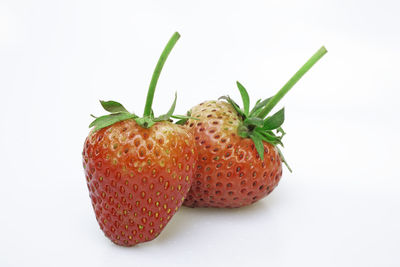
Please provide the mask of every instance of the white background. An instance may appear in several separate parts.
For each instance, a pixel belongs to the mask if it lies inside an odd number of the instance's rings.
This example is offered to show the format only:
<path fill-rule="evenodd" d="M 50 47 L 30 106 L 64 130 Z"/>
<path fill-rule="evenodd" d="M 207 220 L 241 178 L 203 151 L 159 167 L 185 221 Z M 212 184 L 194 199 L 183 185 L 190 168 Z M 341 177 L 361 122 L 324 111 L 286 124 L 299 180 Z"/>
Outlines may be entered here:
<path fill-rule="evenodd" d="M 0 4 L 0 97 L 1 102 L 0 145 L 1 182 L 0 189 L 0 266 L 358 266 L 400 266 L 400 204 L 399 149 L 400 5 L 398 1 L 343 0 L 261 1 L 129 1 L 31 1 L 3 0 Z M 253 100 L 270 96 L 323 44 L 330 52 L 292 89 L 279 106 L 286 106 L 285 155 L 294 170 L 293 175 L 285 170 L 280 184 L 269 197 L 249 207 L 229 210 L 181 208 L 162 234 L 154 241 L 131 248 L 118 247 L 104 237 L 97 224 L 89 199 L 81 163 L 81 152 L 84 139 L 88 133 L 89 114 L 103 114 L 97 99 L 120 101 L 132 111 L 141 114 L 151 74 L 162 49 L 176 29 L 182 36 L 166 63 L 157 88 L 154 108 L 157 114 L 165 113 L 172 101 L 174 92 L 178 91 L 178 114 L 203 101 L 229 94 L 240 101 L 234 81 L 240 80 L 250 92 Z"/>

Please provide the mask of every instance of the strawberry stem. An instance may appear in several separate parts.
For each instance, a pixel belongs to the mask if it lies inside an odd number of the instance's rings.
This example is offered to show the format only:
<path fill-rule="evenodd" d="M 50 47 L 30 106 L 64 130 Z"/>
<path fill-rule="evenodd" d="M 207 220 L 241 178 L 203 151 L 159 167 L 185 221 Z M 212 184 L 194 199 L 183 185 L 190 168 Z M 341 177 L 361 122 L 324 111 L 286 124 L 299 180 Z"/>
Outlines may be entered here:
<path fill-rule="evenodd" d="M 285 95 L 302 77 L 318 60 L 327 53 L 326 47 L 322 46 L 305 64 L 301 67 L 283 87 L 271 98 L 263 109 L 259 114 L 258 117 L 261 118 L 265 118 L 268 114 Z"/>
<path fill-rule="evenodd" d="M 158 61 L 152 76 L 147 96 L 146 101 L 143 117 L 150 117 L 151 115 L 152 110 L 152 106 L 155 90 L 161 71 L 168 56 L 176 43 L 180 37 L 180 34 L 177 32 L 175 32 L 168 42 L 161 55 Z"/>

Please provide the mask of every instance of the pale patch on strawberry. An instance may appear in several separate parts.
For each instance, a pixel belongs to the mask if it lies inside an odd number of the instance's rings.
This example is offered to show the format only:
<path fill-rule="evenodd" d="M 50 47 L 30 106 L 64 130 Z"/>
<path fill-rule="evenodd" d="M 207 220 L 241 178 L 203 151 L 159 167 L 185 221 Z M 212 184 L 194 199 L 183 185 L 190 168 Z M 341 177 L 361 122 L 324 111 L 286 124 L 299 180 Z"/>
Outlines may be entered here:
<path fill-rule="evenodd" d="M 281 164 L 277 150 L 271 144 L 264 143 L 266 156 L 263 161 L 260 160 L 252 140 L 238 136 L 237 131 L 241 121 L 237 113 L 230 104 L 222 101 L 207 101 L 192 108 L 191 116 L 200 120 L 189 119 L 186 126 L 190 128 L 194 136 L 197 150 L 197 163 L 193 179 L 193 184 L 185 200 L 184 205 L 192 207 L 239 207 L 251 204 L 271 193 L 278 183 L 282 174 Z"/>

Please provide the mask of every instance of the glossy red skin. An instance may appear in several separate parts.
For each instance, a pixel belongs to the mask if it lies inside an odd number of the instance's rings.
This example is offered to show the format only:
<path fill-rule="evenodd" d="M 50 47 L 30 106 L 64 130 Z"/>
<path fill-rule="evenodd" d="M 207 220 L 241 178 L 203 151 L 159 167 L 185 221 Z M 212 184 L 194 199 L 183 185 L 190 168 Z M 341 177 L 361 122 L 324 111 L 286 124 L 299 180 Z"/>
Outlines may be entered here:
<path fill-rule="evenodd" d="M 259 157 L 252 140 L 248 138 L 242 138 L 237 135 L 237 129 L 241 120 L 230 104 L 220 101 L 208 101 L 194 107 L 191 111 L 191 116 L 200 120 L 190 120 L 185 124 L 192 132 L 195 138 L 195 146 L 197 153 L 197 163 L 192 186 L 184 202 L 184 206 L 195 207 L 208 207 L 229 208 L 240 207 L 252 204 L 270 194 L 277 185 L 282 175 L 282 164 L 277 149 L 271 144 L 264 142 L 265 153 L 263 162 Z"/>
<path fill-rule="evenodd" d="M 191 145 L 193 138 L 189 132 L 181 126 L 176 125 L 169 122 L 160 122 L 147 129 L 142 128 L 133 120 L 126 120 L 100 130 L 88 136 L 85 142 L 83 152 L 83 164 L 89 193 L 98 223 L 106 236 L 118 245 L 130 246 L 156 238 L 181 205 L 191 185 L 195 162 L 195 152 Z"/>

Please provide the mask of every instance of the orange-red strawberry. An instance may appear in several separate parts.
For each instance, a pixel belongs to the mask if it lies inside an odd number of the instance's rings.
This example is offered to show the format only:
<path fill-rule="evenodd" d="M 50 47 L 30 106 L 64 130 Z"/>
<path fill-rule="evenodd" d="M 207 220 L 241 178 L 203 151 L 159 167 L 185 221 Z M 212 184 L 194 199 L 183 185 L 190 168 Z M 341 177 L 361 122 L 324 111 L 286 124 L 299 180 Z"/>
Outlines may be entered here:
<path fill-rule="evenodd" d="M 181 205 L 191 185 L 195 161 L 195 152 L 191 145 L 193 137 L 183 126 L 177 125 L 169 121 L 175 107 L 176 99 L 167 114 L 155 118 L 151 108 L 155 87 L 162 67 L 173 46 L 179 38 L 179 34 L 175 33 L 167 45 L 161 56 L 153 75 L 149 90 L 144 114 L 142 118 L 130 113 L 119 103 L 112 101 L 101 101 L 102 106 L 112 114 L 96 118 L 90 126 L 94 128 L 85 141 L 83 152 L 83 164 L 90 196 L 97 220 L 105 235 L 115 243 L 119 245 L 130 246 L 153 239 L 157 237 Z"/>
<path fill-rule="evenodd" d="M 100 130 L 90 135 L 85 142 L 83 153 L 85 172 L 91 199 L 98 223 L 106 236 L 119 245 L 130 245 L 155 239 L 181 205 L 186 194 L 190 187 L 195 159 L 191 146 L 192 136 L 181 126 L 168 122 L 157 122 L 151 128 L 145 129 L 138 125 L 133 119 L 129 119 Z"/>
<path fill-rule="evenodd" d="M 285 133 L 281 127 L 284 120 L 284 109 L 279 110 L 275 115 L 267 116 L 279 101 L 306 72 L 327 52 L 323 46 L 285 85 L 276 95 L 263 101 L 259 100 L 250 112 L 249 107 L 250 100 L 246 90 L 241 84 L 237 83 L 243 102 L 243 110 L 229 97 L 221 97 L 227 101 L 206 101 L 192 108 L 189 115 L 198 120 L 190 119 L 185 124 L 192 132 L 195 138 L 195 147 L 197 151 L 197 163 L 192 186 L 185 200 L 184 205 L 192 207 L 239 207 L 251 204 L 268 195 L 277 185 L 282 175 L 282 162 L 287 165 L 277 145 L 282 145 L 281 139 Z"/>
<path fill-rule="evenodd" d="M 269 194 L 276 186 L 282 174 L 281 163 L 277 149 L 272 145 L 266 142 L 263 143 L 265 153 L 264 160 L 260 160 L 253 141 L 248 138 L 243 138 L 238 135 L 238 128 L 242 120 L 230 103 L 219 101 L 207 101 L 191 109 L 191 116 L 200 120 L 189 120 L 187 125 L 193 132 L 198 155 L 196 168 L 192 187 L 187 196 L 184 205 L 195 207 L 238 207 L 251 204 Z"/>

